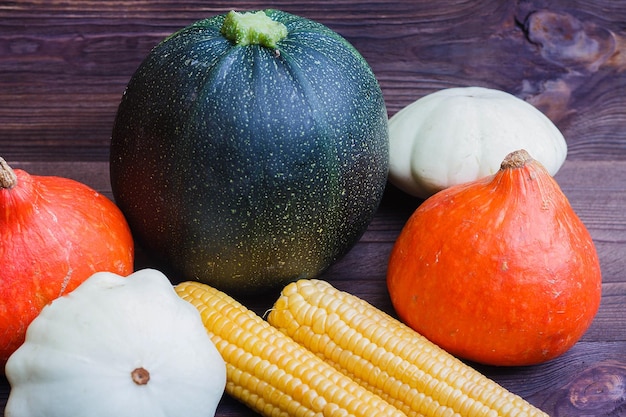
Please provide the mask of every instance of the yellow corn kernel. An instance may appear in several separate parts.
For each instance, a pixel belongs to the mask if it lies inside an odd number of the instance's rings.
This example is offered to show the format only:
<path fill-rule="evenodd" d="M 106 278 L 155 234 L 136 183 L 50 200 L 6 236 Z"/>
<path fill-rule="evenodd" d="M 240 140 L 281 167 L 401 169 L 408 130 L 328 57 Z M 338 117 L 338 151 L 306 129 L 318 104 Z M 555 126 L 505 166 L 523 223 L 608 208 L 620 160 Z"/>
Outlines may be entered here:
<path fill-rule="evenodd" d="M 385 416 L 406 417 L 403 413 L 337 370 L 278 330 L 271 326 L 259 316 L 226 294 L 207 285 L 196 282 L 185 282 L 174 287 L 179 296 L 194 305 L 198 310 L 209 335 L 226 362 L 227 372 L 226 392 L 264 416 L 303 417 L 328 417 L 353 416 L 358 417 Z"/>
<path fill-rule="evenodd" d="M 325 281 L 312 279 L 297 281 L 286 286 L 267 317 L 268 322 L 371 391 L 377 394 L 409 416 L 481 416 L 526 417 L 547 415 L 520 397 L 515 395 L 437 346 L 396 319 L 374 307 L 360 298 L 338 290 Z"/>

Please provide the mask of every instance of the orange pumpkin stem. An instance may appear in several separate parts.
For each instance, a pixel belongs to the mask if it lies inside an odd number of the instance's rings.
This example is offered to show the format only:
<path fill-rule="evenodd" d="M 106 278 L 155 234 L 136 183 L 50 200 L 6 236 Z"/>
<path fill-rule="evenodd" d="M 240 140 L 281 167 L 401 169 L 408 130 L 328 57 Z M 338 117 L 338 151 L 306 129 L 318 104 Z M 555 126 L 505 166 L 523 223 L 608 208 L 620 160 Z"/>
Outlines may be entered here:
<path fill-rule="evenodd" d="M 510 153 L 506 156 L 501 164 L 501 170 L 510 169 L 515 169 L 524 167 L 527 163 L 533 160 L 533 159 L 527 151 L 522 149 Z"/>
<path fill-rule="evenodd" d="M 14 171 L 2 157 L 0 157 L 0 188 L 5 189 L 11 189 L 17 185 L 17 177 Z"/>

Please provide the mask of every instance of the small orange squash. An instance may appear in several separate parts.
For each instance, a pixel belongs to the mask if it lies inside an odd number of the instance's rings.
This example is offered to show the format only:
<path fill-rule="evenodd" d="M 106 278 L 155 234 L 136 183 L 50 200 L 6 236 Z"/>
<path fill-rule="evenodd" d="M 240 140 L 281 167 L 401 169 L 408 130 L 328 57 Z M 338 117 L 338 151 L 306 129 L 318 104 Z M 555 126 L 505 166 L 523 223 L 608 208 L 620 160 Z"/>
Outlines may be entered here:
<path fill-rule="evenodd" d="M 587 229 L 573 209 L 557 183 L 543 166 L 523 150 L 508 154 L 496 175 L 452 187 L 429 197 L 411 216 L 398 237 L 389 259 L 387 283 L 393 305 L 401 320 L 440 346 L 456 356 L 483 364 L 515 366 L 541 363 L 561 355 L 575 344 L 589 327 L 598 310 L 601 297 L 601 271 L 595 246 Z"/>
<path fill-rule="evenodd" d="M 130 230 L 122 213 L 111 200 L 86 185 L 71 179 L 53 176 L 36 176 L 19 169 L 14 170 L 0 157 L 0 368 L 4 368 L 7 358 L 23 343 L 27 327 L 45 305 L 62 295 L 71 291 L 95 272 L 111 272 L 126 276 L 132 272 L 134 259 L 134 245 Z"/>

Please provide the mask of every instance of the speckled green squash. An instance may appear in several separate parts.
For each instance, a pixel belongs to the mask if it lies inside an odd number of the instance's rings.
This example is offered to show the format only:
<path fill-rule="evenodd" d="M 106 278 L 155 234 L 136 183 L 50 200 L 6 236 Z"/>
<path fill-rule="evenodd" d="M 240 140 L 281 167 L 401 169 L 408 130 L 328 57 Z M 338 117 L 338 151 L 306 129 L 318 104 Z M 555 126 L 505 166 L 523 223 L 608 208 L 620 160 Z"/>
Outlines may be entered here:
<path fill-rule="evenodd" d="M 315 277 L 350 250 L 367 228 L 381 200 L 388 173 L 388 142 L 387 115 L 380 87 L 367 62 L 345 39 L 321 24 L 277 10 L 267 10 L 263 13 L 286 27 L 285 37 L 274 42 L 254 41 L 245 46 L 227 38 L 221 31 L 226 14 L 198 22 L 177 32 L 155 47 L 134 74 L 121 101 L 113 129 L 110 155 L 111 183 L 115 200 L 125 214 L 136 239 L 148 253 L 165 262 L 180 274 L 179 279 L 196 279 L 227 291 L 245 292 L 281 286 L 294 279 Z"/>

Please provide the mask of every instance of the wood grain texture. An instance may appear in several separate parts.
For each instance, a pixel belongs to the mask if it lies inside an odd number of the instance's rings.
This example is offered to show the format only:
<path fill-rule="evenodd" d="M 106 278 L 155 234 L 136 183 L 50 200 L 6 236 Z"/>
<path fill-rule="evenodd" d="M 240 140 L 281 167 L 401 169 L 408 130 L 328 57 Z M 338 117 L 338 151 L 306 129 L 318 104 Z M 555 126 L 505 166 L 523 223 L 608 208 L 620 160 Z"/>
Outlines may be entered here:
<path fill-rule="evenodd" d="M 428 1 L 300 2 L 283 1 L 257 2 L 78 1 L 58 2 L 21 0 L 0 2 L 0 152 L 7 158 L 50 160 L 106 160 L 112 122 L 122 93 L 131 75 L 152 47 L 170 33 L 196 20 L 233 9 L 242 10 L 274 7 L 320 21 L 346 37 L 367 59 L 381 83 L 390 115 L 420 97 L 438 89 L 456 86 L 478 85 L 505 90 L 527 100 L 546 112 L 562 130 L 569 142 L 569 159 L 626 159 L 626 142 L 621 127 L 626 120 L 625 28 L 626 8 L 620 2 L 598 1 L 517 1 L 483 0 L 434 2 Z"/>
<path fill-rule="evenodd" d="M 590 231 L 599 253 L 603 276 L 603 297 L 598 315 L 580 342 L 562 357 L 542 365 L 518 368 L 477 367 L 487 375 L 554 416 L 626 416 L 626 214 L 626 133 L 626 2 L 605 0 L 537 0 L 357 1 L 326 0 L 311 2 L 275 1 L 183 1 L 143 0 L 135 1 L 75 0 L 71 1 L 23 0 L 0 2 L 0 154 L 13 165 L 41 175 L 60 175 L 76 179 L 111 197 L 107 161 L 111 128 L 117 107 L 128 79 L 152 47 L 171 32 L 202 18 L 233 9 L 244 10 L 274 7 L 322 22 L 346 37 L 367 59 L 380 82 L 390 115 L 423 95 L 446 87 L 478 85 L 505 90 L 531 102 L 547 114 L 563 132 L 569 145 L 568 159 L 555 178 Z M 354 249 L 322 276 L 339 288 L 356 294 L 393 315 L 385 284 L 386 263 L 392 246 L 403 225 L 420 201 L 389 186 L 375 219 Z M 243 406 L 229 398 L 223 398 L 217 417 L 253 415 Z M 240 300 L 262 315 L 278 294 L 268 294 L 263 297 Z M 9 395 L 8 383 L 0 377 L 0 411 Z M 149 266 L 153 263 L 139 249 L 137 267 Z"/>
<path fill-rule="evenodd" d="M 626 415 L 626 306 L 626 279 L 622 273 L 626 268 L 626 219 L 622 209 L 626 204 L 626 191 L 623 179 L 626 172 L 626 161 L 595 162 L 591 161 L 566 161 L 556 178 L 579 216 L 588 227 L 597 247 L 603 272 L 603 299 L 596 318 L 582 340 L 563 356 L 542 365 L 513 368 L 498 368 L 470 364 L 508 389 L 522 396 L 554 417 L 569 416 L 617 416 Z M 395 315 L 385 285 L 386 263 L 394 241 L 405 222 L 422 201 L 404 194 L 392 186 L 388 186 L 379 211 L 360 241 L 345 257 L 326 271 L 322 277 L 340 289 L 358 295 L 380 309 Z M 82 182 L 111 198 L 107 162 L 39 162 L 14 160 L 9 162 L 15 168 L 21 168 L 37 175 L 62 175 Z M 262 296 L 239 300 L 262 316 L 271 306 L 278 294 L 269 293 Z M 230 398 L 224 398 L 218 410 L 218 417 L 247 416 L 251 414 L 245 407 Z M 137 268 L 153 267 L 159 264 L 146 257 L 139 248 Z M 0 380 L 0 404 L 4 405 L 10 391 L 5 381 Z"/>

